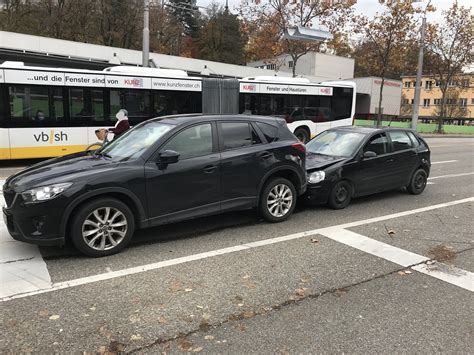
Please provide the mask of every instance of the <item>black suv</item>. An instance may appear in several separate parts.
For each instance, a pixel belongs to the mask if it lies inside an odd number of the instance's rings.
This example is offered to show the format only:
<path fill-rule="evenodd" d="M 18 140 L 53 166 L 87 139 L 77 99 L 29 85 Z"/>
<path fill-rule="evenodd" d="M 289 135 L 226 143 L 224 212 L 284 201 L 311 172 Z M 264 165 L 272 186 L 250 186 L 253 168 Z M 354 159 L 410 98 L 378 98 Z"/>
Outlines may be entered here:
<path fill-rule="evenodd" d="M 271 222 L 279 222 L 288 218 L 294 210 L 297 197 L 306 191 L 305 148 L 288 129 L 284 120 L 254 116 L 223 116 L 187 115 L 148 120 L 138 125 L 119 138 L 98 151 L 73 154 L 39 163 L 7 179 L 4 185 L 4 195 L 7 205 L 3 210 L 8 230 L 14 239 L 41 245 L 63 245 L 69 237 L 78 250 L 89 256 L 104 256 L 119 252 L 129 243 L 136 228 L 144 228 L 232 210 L 258 207 L 264 218 Z"/>

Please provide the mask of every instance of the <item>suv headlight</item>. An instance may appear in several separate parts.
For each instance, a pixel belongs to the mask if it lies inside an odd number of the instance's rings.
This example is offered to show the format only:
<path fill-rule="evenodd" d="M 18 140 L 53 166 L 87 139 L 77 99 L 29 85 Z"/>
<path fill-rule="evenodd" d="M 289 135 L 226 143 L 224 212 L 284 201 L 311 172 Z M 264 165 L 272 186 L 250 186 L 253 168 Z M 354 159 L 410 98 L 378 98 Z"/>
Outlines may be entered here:
<path fill-rule="evenodd" d="M 46 186 L 39 187 L 28 190 L 21 193 L 23 200 L 27 203 L 43 201 L 49 200 L 55 198 L 63 192 L 73 184 L 71 183 L 61 183 L 57 184 L 54 184 Z"/>
<path fill-rule="evenodd" d="M 308 182 L 311 184 L 319 183 L 325 179 L 325 172 L 323 171 L 317 171 L 308 175 Z"/>

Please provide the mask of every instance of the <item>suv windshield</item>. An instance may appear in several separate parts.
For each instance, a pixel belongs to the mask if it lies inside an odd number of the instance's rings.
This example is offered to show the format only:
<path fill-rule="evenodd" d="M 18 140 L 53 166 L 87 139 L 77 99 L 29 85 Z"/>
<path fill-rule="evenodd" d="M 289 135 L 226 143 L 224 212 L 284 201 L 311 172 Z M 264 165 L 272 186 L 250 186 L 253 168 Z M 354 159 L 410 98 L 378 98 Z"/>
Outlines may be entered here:
<path fill-rule="evenodd" d="M 338 130 L 332 131 L 325 131 L 306 144 L 306 150 L 311 153 L 331 156 L 346 157 L 352 156 L 355 151 L 365 137 L 366 136 L 360 133 Z"/>
<path fill-rule="evenodd" d="M 136 127 L 132 129 L 119 138 L 106 145 L 99 153 L 114 158 L 129 159 L 137 157 L 145 150 L 153 144 L 168 131 L 174 127 L 169 124 L 162 123 L 158 121 L 152 121 Z"/>

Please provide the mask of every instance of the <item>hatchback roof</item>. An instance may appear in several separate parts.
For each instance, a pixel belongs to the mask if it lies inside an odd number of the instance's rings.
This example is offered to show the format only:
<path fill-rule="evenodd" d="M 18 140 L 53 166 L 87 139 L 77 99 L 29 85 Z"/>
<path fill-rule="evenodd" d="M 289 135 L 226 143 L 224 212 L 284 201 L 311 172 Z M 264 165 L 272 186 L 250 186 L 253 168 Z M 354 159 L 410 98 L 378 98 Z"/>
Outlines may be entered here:
<path fill-rule="evenodd" d="M 342 130 L 356 132 L 364 134 L 371 134 L 380 131 L 380 132 L 394 130 L 401 130 L 408 131 L 412 130 L 410 128 L 392 127 L 384 126 L 386 127 L 382 127 L 360 126 L 341 126 L 339 127 L 331 128 L 331 130 Z"/>

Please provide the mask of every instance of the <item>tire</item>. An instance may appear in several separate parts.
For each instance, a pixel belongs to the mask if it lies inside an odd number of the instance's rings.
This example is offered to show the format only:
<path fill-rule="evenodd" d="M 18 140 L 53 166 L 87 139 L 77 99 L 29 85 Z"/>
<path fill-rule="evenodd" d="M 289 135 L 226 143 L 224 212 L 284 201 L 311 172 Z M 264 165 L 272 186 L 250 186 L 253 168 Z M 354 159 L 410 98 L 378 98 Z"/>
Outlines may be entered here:
<path fill-rule="evenodd" d="M 262 190 L 259 209 L 264 219 L 270 222 L 275 223 L 281 222 L 289 218 L 293 212 L 296 204 L 297 195 L 296 190 L 292 182 L 284 178 L 274 178 L 269 181 Z M 275 201 L 270 203 L 269 201 Z"/>
<path fill-rule="evenodd" d="M 412 176 L 410 182 L 407 186 L 407 190 L 410 194 L 417 195 L 421 194 L 424 190 L 426 186 L 427 182 L 427 174 L 425 170 L 423 169 L 417 169 Z"/>
<path fill-rule="evenodd" d="M 73 217 L 71 225 L 71 239 L 76 248 L 82 253 L 91 257 L 100 257 L 114 254 L 119 252 L 127 246 L 133 235 L 135 227 L 134 216 L 128 207 L 122 202 L 116 199 L 110 198 L 101 198 L 85 203 L 77 212 Z M 93 230 L 98 230 L 95 234 Z"/>
<path fill-rule="evenodd" d="M 342 209 L 348 206 L 351 200 L 352 192 L 352 185 L 347 181 L 343 180 L 336 183 L 331 190 L 328 200 L 328 206 L 333 209 Z"/>
<path fill-rule="evenodd" d="M 296 136 L 298 140 L 304 144 L 308 142 L 310 139 L 310 135 L 307 129 L 300 127 L 301 128 L 297 128 L 294 132 L 295 137 Z"/>

